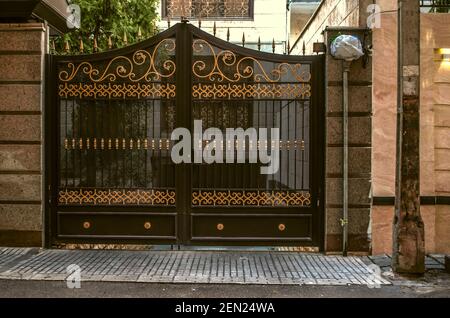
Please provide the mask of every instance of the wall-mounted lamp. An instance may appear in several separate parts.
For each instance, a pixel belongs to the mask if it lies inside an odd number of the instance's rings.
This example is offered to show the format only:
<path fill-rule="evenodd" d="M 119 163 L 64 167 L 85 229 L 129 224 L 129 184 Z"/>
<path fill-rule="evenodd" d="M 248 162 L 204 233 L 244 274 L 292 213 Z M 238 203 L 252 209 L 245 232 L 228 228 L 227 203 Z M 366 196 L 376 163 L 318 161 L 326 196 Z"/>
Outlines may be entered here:
<path fill-rule="evenodd" d="M 450 62 L 450 48 L 439 48 L 434 50 L 435 52 L 435 60 L 437 61 Z"/>

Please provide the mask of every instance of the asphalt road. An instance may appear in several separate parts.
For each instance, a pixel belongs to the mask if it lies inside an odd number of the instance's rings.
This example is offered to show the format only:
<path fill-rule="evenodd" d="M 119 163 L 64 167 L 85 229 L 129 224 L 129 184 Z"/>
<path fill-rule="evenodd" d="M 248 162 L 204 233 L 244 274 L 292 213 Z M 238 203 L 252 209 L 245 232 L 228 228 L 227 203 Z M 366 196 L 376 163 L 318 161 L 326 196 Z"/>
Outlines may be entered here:
<path fill-rule="evenodd" d="M 122 298 L 131 297 L 141 297 L 156 298 L 160 297 L 181 298 L 263 298 L 270 297 L 274 298 L 285 297 L 297 298 L 306 297 L 324 297 L 351 298 L 356 297 L 375 298 L 436 297 L 450 298 L 450 287 L 421 287 L 387 286 L 377 289 L 371 289 L 365 286 L 320 286 L 242 285 L 192 284 L 170 284 L 136 283 L 85 282 L 81 282 L 81 289 L 69 289 L 63 281 L 34 281 L 0 280 L 0 297 L 4 298 L 27 297 L 84 297 L 88 298 L 109 297 L 118 297 Z"/>

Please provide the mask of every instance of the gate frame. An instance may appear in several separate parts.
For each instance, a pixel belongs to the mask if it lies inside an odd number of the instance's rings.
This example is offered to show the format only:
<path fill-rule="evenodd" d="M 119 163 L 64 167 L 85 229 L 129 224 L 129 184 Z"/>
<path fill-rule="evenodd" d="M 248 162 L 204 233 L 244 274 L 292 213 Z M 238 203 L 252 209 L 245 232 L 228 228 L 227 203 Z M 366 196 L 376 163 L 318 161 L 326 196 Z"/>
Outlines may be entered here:
<path fill-rule="evenodd" d="M 191 68 L 193 56 L 192 42 L 195 36 L 205 40 L 209 43 L 218 47 L 229 50 L 237 54 L 275 63 L 292 62 L 306 63 L 311 65 L 311 85 L 313 93 L 310 98 L 310 142 L 311 146 L 310 167 L 310 179 L 311 207 L 317 215 L 317 222 L 311 231 L 317 235 L 317 239 L 311 244 L 293 241 L 293 243 L 269 244 L 273 246 L 317 246 L 320 251 L 324 251 L 325 225 L 325 139 L 325 55 L 295 56 L 270 53 L 258 51 L 233 44 L 220 39 L 186 22 L 182 22 L 146 40 L 121 48 L 99 53 L 75 55 L 59 55 L 45 54 L 45 64 L 44 151 L 44 213 L 43 217 L 44 229 L 44 248 L 50 248 L 58 243 L 57 232 L 57 196 L 59 169 L 59 112 L 57 90 L 57 62 L 67 60 L 78 62 L 85 60 L 93 61 L 111 58 L 119 54 L 128 54 L 134 50 L 149 47 L 169 37 L 174 37 L 176 45 L 175 52 L 175 59 L 177 67 L 175 77 L 177 92 L 175 99 L 176 105 L 176 127 L 190 127 L 185 124 L 192 122 L 192 72 Z M 176 220 L 175 229 L 177 245 L 211 245 L 218 246 L 222 245 L 267 246 L 266 241 L 258 242 L 249 237 L 250 244 L 244 241 L 229 242 L 225 241 L 196 242 L 189 239 L 192 233 L 191 217 L 193 209 L 191 205 L 192 181 L 192 164 L 183 163 L 175 165 L 176 177 L 175 181 L 176 195 Z M 113 243 L 132 244 L 147 244 L 141 239 L 132 239 L 126 239 L 126 243 L 120 239 L 105 240 L 104 244 Z M 174 242 L 152 240 L 152 244 L 174 244 Z M 133 209 L 144 210 L 152 207 L 133 206 Z M 255 215 L 257 211 L 247 214 L 242 212 L 242 216 Z M 73 243 L 83 243 L 83 240 L 73 239 Z M 189 111 L 186 111 L 186 104 L 189 104 Z M 250 209 L 244 206 L 240 209 Z"/>

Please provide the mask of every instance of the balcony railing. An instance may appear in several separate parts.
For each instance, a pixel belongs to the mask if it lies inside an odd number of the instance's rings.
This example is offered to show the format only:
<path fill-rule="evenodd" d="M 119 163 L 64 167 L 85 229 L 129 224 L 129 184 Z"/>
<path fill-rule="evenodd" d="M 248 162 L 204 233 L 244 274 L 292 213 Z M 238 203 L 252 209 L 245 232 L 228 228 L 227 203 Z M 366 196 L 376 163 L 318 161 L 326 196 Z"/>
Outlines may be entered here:
<path fill-rule="evenodd" d="M 162 0 L 162 17 L 167 18 L 178 18 L 183 17 L 206 20 L 211 19 L 249 19 L 253 18 L 253 4 L 254 0 Z"/>
<path fill-rule="evenodd" d="M 450 0 L 419 0 L 420 2 L 420 7 L 423 9 L 421 10 L 427 12 L 442 13 L 449 13 L 450 11 Z"/>

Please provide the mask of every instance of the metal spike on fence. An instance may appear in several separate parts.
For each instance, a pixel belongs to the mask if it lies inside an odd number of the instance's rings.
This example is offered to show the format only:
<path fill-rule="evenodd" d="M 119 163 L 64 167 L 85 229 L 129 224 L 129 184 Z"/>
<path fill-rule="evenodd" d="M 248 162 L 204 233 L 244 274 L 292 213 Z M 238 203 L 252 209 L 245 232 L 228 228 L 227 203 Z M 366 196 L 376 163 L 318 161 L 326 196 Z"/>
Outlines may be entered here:
<path fill-rule="evenodd" d="M 242 39 L 242 46 L 245 47 L 245 32 L 243 32 Z"/>
<path fill-rule="evenodd" d="M 227 33 L 227 40 L 229 43 L 230 37 L 230 30 L 228 26 Z"/>
<path fill-rule="evenodd" d="M 54 38 L 52 38 L 51 46 L 51 50 L 54 55 L 56 53 L 56 49 L 55 42 Z"/>
<path fill-rule="evenodd" d="M 262 50 L 261 49 L 261 44 L 260 37 L 258 37 L 258 44 L 257 42 L 258 51 Z"/>
<path fill-rule="evenodd" d="M 71 52 L 70 51 L 70 45 L 67 39 L 64 44 L 64 51 L 67 53 Z"/>
<path fill-rule="evenodd" d="M 201 28 L 201 20 L 199 17 L 198 22 L 198 26 L 200 30 Z"/>
<path fill-rule="evenodd" d="M 84 53 L 84 46 L 83 41 L 81 35 L 80 38 L 79 49 L 80 53 Z"/>
<path fill-rule="evenodd" d="M 305 42 L 303 41 L 302 51 L 303 55 L 305 55 L 306 49 Z"/>
<path fill-rule="evenodd" d="M 112 49 L 113 43 L 112 45 L 112 41 L 111 34 L 108 38 L 108 49 Z"/>
<path fill-rule="evenodd" d="M 168 28 L 172 27 L 171 26 L 171 23 L 170 18 L 169 16 L 167 20 Z"/>
<path fill-rule="evenodd" d="M 126 31 L 124 33 L 123 42 L 125 46 L 128 45 L 128 41 Z"/>
<path fill-rule="evenodd" d="M 216 27 L 216 23 L 214 20 L 213 29 L 213 35 L 216 36 L 216 31 L 217 31 Z"/>
<path fill-rule="evenodd" d="M 275 41 L 273 37 L 272 46 L 272 52 L 275 53 Z"/>
<path fill-rule="evenodd" d="M 290 55 L 290 42 L 288 39 L 287 44 L 287 54 Z"/>
<path fill-rule="evenodd" d="M 142 33 L 140 25 L 138 28 L 137 36 L 137 40 L 140 41 L 142 40 Z"/>
<path fill-rule="evenodd" d="M 93 42 L 93 51 L 94 53 L 98 52 L 98 46 L 96 37 L 94 37 Z"/>

